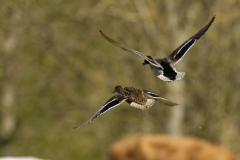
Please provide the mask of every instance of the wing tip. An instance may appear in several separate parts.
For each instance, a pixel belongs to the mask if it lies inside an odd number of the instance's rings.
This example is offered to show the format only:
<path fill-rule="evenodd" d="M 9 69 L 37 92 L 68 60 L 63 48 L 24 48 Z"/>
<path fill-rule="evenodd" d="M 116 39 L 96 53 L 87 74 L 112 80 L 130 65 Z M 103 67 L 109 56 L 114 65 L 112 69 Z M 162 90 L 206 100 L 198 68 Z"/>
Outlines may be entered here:
<path fill-rule="evenodd" d="M 78 126 L 74 126 L 73 129 L 77 129 L 82 128 L 85 124 Z"/>
<path fill-rule="evenodd" d="M 213 21 L 216 17 L 216 14 L 212 13 L 212 19 Z"/>
<path fill-rule="evenodd" d="M 178 105 L 182 105 L 174 102 L 169 101 L 171 102 L 168 102 L 172 104 L 164 104 L 169 107 L 173 107 Z"/>
<path fill-rule="evenodd" d="M 99 30 L 100 34 L 104 37 L 106 37 L 106 35 L 101 31 L 103 30 Z"/>
<path fill-rule="evenodd" d="M 174 102 L 171 103 L 175 103 L 170 106 L 174 107 L 172 106 L 182 105 Z"/>
<path fill-rule="evenodd" d="M 210 23 L 213 23 L 214 19 L 215 21 L 216 15 L 213 15 L 210 21 Z"/>

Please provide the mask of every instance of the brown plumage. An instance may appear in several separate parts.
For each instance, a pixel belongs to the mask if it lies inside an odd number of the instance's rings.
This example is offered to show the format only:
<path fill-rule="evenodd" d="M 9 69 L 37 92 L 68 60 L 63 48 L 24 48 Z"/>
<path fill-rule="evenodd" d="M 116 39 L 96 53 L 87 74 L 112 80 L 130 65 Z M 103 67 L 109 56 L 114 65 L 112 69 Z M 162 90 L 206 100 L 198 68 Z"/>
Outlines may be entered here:
<path fill-rule="evenodd" d="M 87 124 L 91 122 L 96 118 L 102 114 L 106 112 L 114 107 L 119 105 L 125 101 L 130 104 L 130 106 L 143 110 L 150 108 L 155 102 L 155 100 L 156 100 L 168 106 L 174 106 L 179 104 L 170 101 L 166 99 L 162 98 L 156 94 L 149 91 L 140 89 L 133 87 L 128 87 L 122 88 L 120 85 L 116 86 L 113 92 L 114 93 L 116 92 L 117 94 L 112 97 L 95 113 L 91 118 L 81 125 L 73 128 L 80 128 Z M 146 98 L 146 94 L 149 97 L 151 98 Z"/>
<path fill-rule="evenodd" d="M 116 86 L 114 90 L 114 92 L 117 92 L 118 94 L 119 95 L 123 97 L 123 98 L 127 98 L 126 102 L 130 103 L 129 104 L 133 103 L 133 102 L 144 106 L 146 104 L 147 100 L 147 98 L 146 98 L 144 93 L 143 90 L 135 88 L 136 87 L 127 87 L 123 88 L 120 86 Z"/>

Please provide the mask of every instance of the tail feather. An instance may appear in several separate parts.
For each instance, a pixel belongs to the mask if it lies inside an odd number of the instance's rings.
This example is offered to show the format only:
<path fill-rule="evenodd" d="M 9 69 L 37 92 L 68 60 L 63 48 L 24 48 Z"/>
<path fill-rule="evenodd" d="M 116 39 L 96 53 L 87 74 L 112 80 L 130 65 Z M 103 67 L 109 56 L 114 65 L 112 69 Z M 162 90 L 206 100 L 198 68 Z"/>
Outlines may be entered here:
<path fill-rule="evenodd" d="M 174 80 L 172 80 L 168 77 L 167 77 L 162 74 L 158 76 L 157 77 L 164 81 L 170 82 L 175 80 L 179 80 L 183 78 L 185 76 L 185 72 L 178 72 L 176 71 L 177 74 Z"/>
<path fill-rule="evenodd" d="M 158 76 L 157 77 L 164 81 L 171 82 L 172 80 L 171 79 L 167 77 L 162 74 Z"/>
<path fill-rule="evenodd" d="M 180 80 L 181 79 L 185 76 L 185 72 L 177 72 L 176 79 L 176 80 Z"/>

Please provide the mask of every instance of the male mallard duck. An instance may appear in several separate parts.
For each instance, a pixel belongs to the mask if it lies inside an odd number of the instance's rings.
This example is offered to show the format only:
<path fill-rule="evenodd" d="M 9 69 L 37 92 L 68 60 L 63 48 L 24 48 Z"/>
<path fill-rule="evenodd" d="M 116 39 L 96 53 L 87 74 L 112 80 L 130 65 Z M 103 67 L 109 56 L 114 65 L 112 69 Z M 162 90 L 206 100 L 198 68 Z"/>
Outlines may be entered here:
<path fill-rule="evenodd" d="M 155 59 L 155 60 L 150 56 L 146 56 L 143 54 L 137 51 L 130 48 L 128 48 L 112 39 L 107 36 L 101 31 L 100 32 L 105 39 L 116 46 L 117 46 L 126 51 L 135 53 L 145 59 L 143 63 L 142 64 L 144 65 L 149 63 L 150 67 L 157 76 L 159 78 L 164 81 L 168 81 L 168 82 L 176 80 L 179 80 L 183 78 L 185 74 L 185 72 L 177 72 L 177 71 L 174 66 L 175 65 L 182 59 L 187 52 L 197 41 L 197 40 L 201 38 L 211 25 L 215 18 L 215 16 L 213 16 L 206 26 L 205 26 L 199 31 L 194 35 L 186 41 L 171 53 L 168 57 L 164 58 Z"/>
<path fill-rule="evenodd" d="M 81 125 L 73 128 L 80 128 L 87 124 L 91 122 L 96 118 L 102 114 L 115 107 L 119 105 L 125 101 L 130 104 L 130 106 L 143 110 L 150 108 L 155 102 L 155 99 L 164 104 L 170 106 L 174 106 L 179 104 L 170 101 L 166 99 L 162 98 L 156 94 L 146 90 L 142 90 L 134 87 L 128 87 L 122 88 L 122 87 L 118 85 L 118 87 L 117 85 L 112 93 L 116 93 L 114 92 L 118 93 L 115 95 L 106 102 L 91 118 Z M 145 96 L 146 95 L 151 98 L 147 99 Z"/>

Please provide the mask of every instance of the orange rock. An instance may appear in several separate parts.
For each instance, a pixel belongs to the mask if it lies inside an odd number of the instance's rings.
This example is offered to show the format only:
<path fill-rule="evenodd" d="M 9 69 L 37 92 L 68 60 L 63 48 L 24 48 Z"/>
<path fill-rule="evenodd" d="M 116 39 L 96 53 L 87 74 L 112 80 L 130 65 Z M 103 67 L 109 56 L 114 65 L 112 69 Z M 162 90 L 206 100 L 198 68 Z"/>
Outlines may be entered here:
<path fill-rule="evenodd" d="M 111 146 L 110 151 L 110 160 L 237 160 L 236 156 L 228 150 L 218 145 L 212 143 L 208 141 L 197 138 L 191 137 L 177 137 L 165 135 L 136 135 L 121 139 L 116 142 Z"/>

